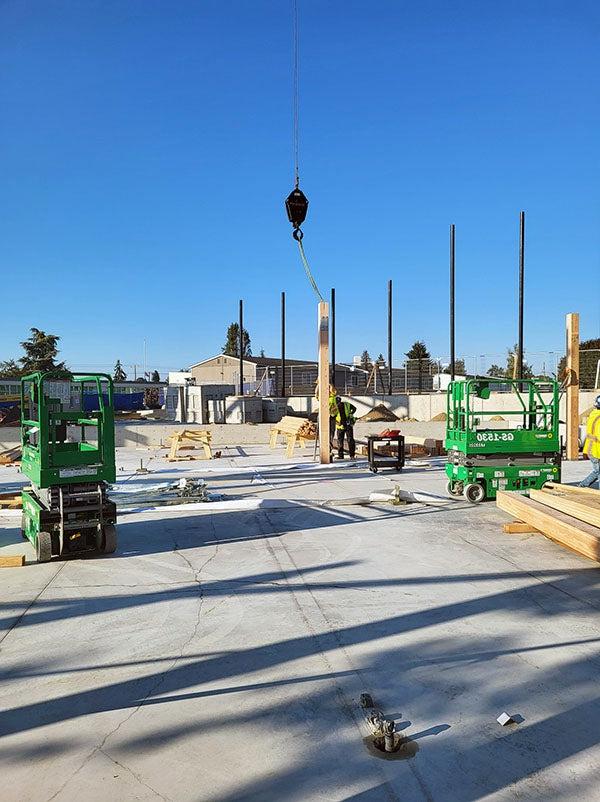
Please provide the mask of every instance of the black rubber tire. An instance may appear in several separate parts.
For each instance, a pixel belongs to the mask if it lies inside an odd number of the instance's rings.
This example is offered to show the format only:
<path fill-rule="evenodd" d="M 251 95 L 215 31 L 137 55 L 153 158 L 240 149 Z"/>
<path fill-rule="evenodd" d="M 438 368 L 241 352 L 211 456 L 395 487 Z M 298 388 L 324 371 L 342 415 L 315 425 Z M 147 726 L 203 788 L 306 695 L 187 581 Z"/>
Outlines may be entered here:
<path fill-rule="evenodd" d="M 485 496 L 485 488 L 480 483 L 471 483 L 464 486 L 463 495 L 467 501 L 473 504 L 477 504 L 484 500 Z"/>
<path fill-rule="evenodd" d="M 453 497 L 458 497 L 463 495 L 463 486 L 462 482 L 457 482 L 455 483 L 449 480 L 446 485 L 446 490 L 449 495 Z M 456 486 L 460 486 L 460 490 L 452 489 Z"/>
<path fill-rule="evenodd" d="M 111 554 L 115 552 L 117 548 L 117 536 L 115 524 L 106 524 L 103 530 L 102 545 L 101 552 L 105 554 Z"/>
<path fill-rule="evenodd" d="M 37 562 L 42 563 L 50 561 L 52 554 L 52 542 L 50 533 L 44 531 L 40 531 L 37 536 L 36 541 L 36 554 Z"/>

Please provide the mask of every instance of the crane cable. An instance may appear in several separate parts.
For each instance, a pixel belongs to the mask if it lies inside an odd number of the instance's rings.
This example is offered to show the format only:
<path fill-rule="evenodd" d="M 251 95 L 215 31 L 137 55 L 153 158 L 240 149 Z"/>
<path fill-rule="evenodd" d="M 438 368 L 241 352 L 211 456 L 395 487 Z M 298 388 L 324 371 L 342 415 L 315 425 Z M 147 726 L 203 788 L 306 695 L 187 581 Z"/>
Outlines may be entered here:
<path fill-rule="evenodd" d="M 303 233 L 300 227 L 306 216 L 308 201 L 299 187 L 299 52 L 298 0 L 293 0 L 293 112 L 293 147 L 294 177 L 295 185 L 294 189 L 286 201 L 286 207 L 289 219 L 293 226 L 292 234 L 298 245 L 301 260 L 306 274 L 312 288 L 320 301 L 324 300 L 313 276 L 302 243 Z"/>

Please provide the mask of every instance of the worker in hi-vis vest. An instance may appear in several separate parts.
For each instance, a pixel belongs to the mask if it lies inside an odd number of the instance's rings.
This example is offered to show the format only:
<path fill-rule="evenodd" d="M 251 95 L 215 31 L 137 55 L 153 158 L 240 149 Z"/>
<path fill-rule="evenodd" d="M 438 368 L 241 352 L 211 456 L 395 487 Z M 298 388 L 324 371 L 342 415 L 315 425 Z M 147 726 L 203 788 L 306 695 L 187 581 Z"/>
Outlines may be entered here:
<path fill-rule="evenodd" d="M 354 459 L 355 455 L 355 445 L 353 429 L 355 418 L 356 407 L 349 402 L 343 402 L 340 396 L 336 396 L 333 402 L 330 400 L 330 415 L 335 421 L 335 426 L 337 431 L 338 449 L 338 459 L 344 459 L 344 440 L 347 439 L 348 448 L 350 459 Z"/>
<path fill-rule="evenodd" d="M 592 468 L 591 473 L 579 483 L 579 487 L 590 487 L 597 483 L 600 485 L 600 395 L 596 397 L 594 408 L 587 419 L 586 436 L 583 448 L 583 452 L 588 455 Z"/>

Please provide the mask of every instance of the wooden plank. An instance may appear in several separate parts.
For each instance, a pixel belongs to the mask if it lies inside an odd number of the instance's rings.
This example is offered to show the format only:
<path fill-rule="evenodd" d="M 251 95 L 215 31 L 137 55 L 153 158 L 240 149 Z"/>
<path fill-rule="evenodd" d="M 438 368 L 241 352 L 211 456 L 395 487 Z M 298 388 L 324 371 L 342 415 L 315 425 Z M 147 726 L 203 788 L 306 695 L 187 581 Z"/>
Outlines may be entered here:
<path fill-rule="evenodd" d="M 499 491 L 496 498 L 497 507 L 526 523 L 530 524 L 546 536 L 558 543 L 596 561 L 600 561 L 600 529 L 587 523 L 580 521 L 566 514 L 550 508 L 537 501 L 525 497 L 515 492 Z"/>
<path fill-rule="evenodd" d="M 585 488 L 576 486 L 554 483 L 545 483 L 544 487 L 553 490 L 568 494 L 572 494 L 580 496 L 586 496 L 593 499 L 600 499 L 600 491 L 592 488 Z"/>
<path fill-rule="evenodd" d="M 577 460 L 579 453 L 579 313 L 569 313 L 566 317 L 566 377 L 567 381 L 566 392 L 566 460 Z"/>
<path fill-rule="evenodd" d="M 15 567 L 22 567 L 25 563 L 25 555 L 11 555 L 9 556 L 0 557 L 0 568 Z"/>
<path fill-rule="evenodd" d="M 329 351 L 329 304 L 322 300 L 318 305 L 318 376 L 319 408 L 318 412 L 319 436 L 320 464 L 327 464 L 331 463 L 331 455 L 329 431 L 329 396 L 330 374 Z"/>
<path fill-rule="evenodd" d="M 539 533 L 539 530 L 529 524 L 525 523 L 521 521 L 515 521 L 503 524 L 502 529 L 503 533 L 512 534 Z"/>
<path fill-rule="evenodd" d="M 536 490 L 532 489 L 530 492 L 530 498 L 556 510 L 558 510 L 572 516 L 580 521 L 583 521 L 600 528 L 600 508 L 594 503 L 588 503 L 585 496 L 579 497 L 572 495 L 566 495 L 554 492 L 550 490 Z"/>

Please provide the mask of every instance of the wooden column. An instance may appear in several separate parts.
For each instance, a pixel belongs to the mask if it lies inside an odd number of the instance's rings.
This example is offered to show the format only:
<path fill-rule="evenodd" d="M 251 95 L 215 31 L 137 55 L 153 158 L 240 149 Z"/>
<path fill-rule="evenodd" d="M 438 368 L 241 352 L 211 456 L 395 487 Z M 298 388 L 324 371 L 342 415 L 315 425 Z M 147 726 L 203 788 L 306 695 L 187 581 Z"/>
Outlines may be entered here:
<path fill-rule="evenodd" d="M 329 382 L 330 369 L 329 358 L 329 304 L 323 301 L 318 304 L 318 386 L 319 408 L 318 419 L 320 451 L 320 464 L 329 464 L 331 460 L 329 429 Z"/>
<path fill-rule="evenodd" d="M 579 313 L 569 313 L 566 317 L 566 439 L 566 460 L 578 460 L 579 450 L 578 442 L 579 434 Z"/>

